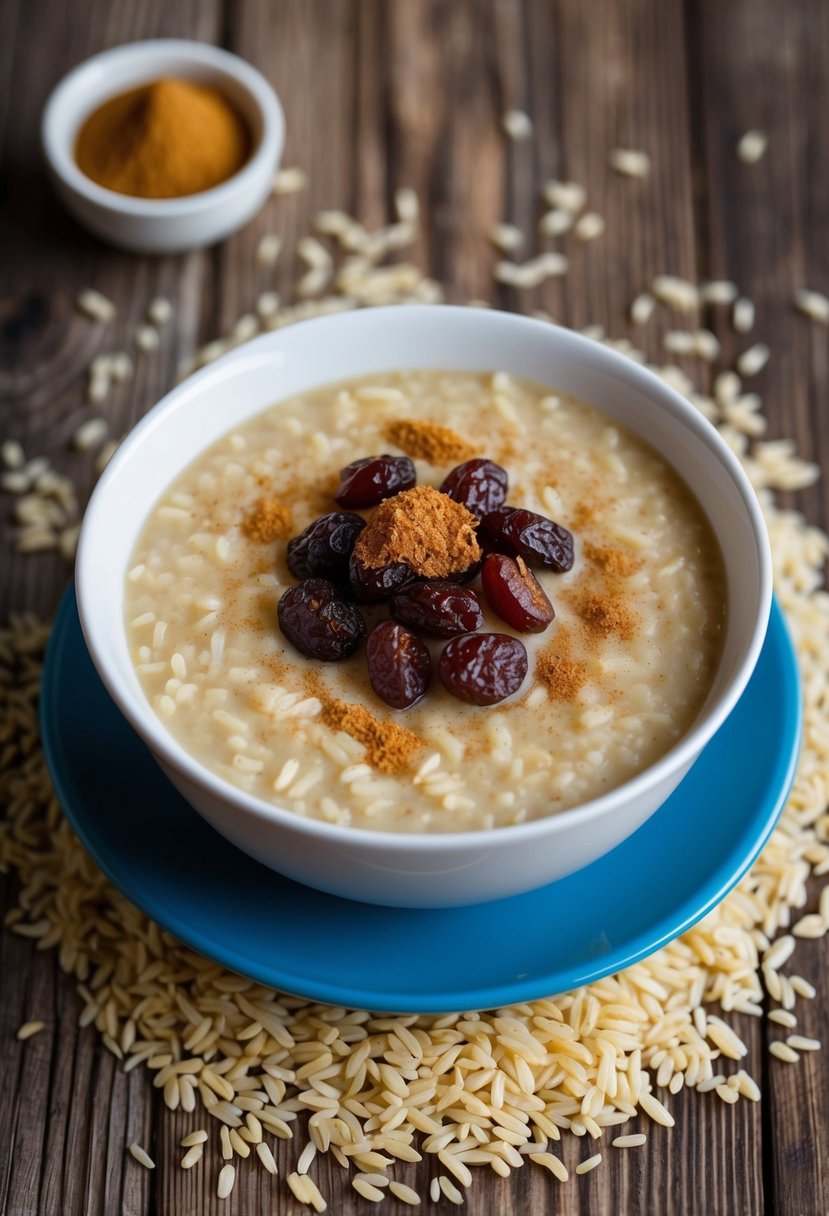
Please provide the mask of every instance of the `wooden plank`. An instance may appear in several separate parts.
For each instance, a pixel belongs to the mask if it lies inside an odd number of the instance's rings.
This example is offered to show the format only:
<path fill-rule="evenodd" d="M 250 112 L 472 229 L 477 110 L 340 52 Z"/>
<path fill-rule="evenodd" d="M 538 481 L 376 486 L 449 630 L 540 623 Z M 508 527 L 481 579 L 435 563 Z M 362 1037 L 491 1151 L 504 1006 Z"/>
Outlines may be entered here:
<path fill-rule="evenodd" d="M 752 341 L 765 341 L 773 350 L 768 367 L 745 386 L 762 394 L 771 438 L 794 437 L 800 453 L 826 467 L 829 456 L 829 420 L 825 406 L 829 372 L 829 347 L 825 329 L 794 312 L 791 299 L 799 286 L 829 291 L 829 265 L 824 235 L 829 193 L 829 136 L 823 116 L 829 103 L 829 9 L 811 1 L 779 7 L 770 0 L 743 0 L 726 6 L 704 0 L 690 6 L 689 49 L 700 84 L 694 118 L 699 172 L 705 187 L 700 199 L 700 224 L 708 230 L 706 275 L 733 278 L 758 309 L 753 334 L 738 338 L 721 308 L 710 320 L 729 358 Z M 768 1206 L 779 1216 L 824 1211 L 829 1187 L 829 1170 L 821 1131 L 829 1122 L 826 1058 L 808 1054 L 795 1067 L 769 1058 L 766 1067 L 764 1114 L 764 1154 Z M 817 1001 L 797 1004 L 798 1033 L 825 1039 L 829 1030 L 829 945 L 803 942 L 789 971 L 802 971 L 818 990 Z M 829 490 L 825 479 L 791 500 L 813 521 L 829 525 Z M 757 164 L 743 164 L 735 154 L 737 140 L 749 128 L 768 133 L 768 151 Z M 786 1038 L 782 1027 L 767 1025 L 768 1040 Z M 816 906 L 818 883 L 811 885 L 809 910 Z"/>
<path fill-rule="evenodd" d="M 137 377 L 106 406 L 115 434 L 131 423 L 169 384 L 182 357 L 253 308 L 258 292 L 294 279 L 293 249 L 318 207 L 344 206 L 371 226 L 388 220 L 395 188 L 413 185 L 424 204 L 424 232 L 415 254 L 460 302 L 477 296 L 515 305 L 516 295 L 494 290 L 486 232 L 501 217 L 521 224 L 534 250 L 539 188 L 548 176 L 572 177 L 588 186 L 590 206 L 606 217 L 607 233 L 588 247 L 559 241 L 571 255 L 570 275 L 520 299 L 578 327 L 598 321 L 620 335 L 631 297 L 657 272 L 731 274 L 762 304 L 761 319 L 788 353 L 763 375 L 776 434 L 792 426 L 803 449 L 829 458 L 827 414 L 817 407 L 827 382 L 826 335 L 790 312 L 787 292 L 803 281 L 826 291 L 829 281 L 820 224 L 829 201 L 826 166 L 826 7 L 807 0 L 783 9 L 771 3 L 665 3 L 526 0 L 520 5 L 484 0 L 465 6 L 442 0 L 343 0 L 314 7 L 297 0 L 263 3 L 93 4 L 69 16 L 43 0 L 4 6 L 0 55 L 9 67 L 3 145 L 12 172 L 5 212 L 7 301 L 0 316 L 3 359 L 0 380 L 12 433 L 89 485 L 91 460 L 65 450 L 73 428 L 91 412 L 83 403 L 83 371 L 94 352 L 124 346 L 152 294 L 173 298 L 177 314 L 157 356 L 139 359 Z M 223 39 L 267 72 L 282 97 L 289 118 L 285 162 L 309 170 L 308 191 L 272 201 L 251 225 L 217 252 L 174 259 L 142 259 L 104 249 L 78 231 L 43 186 L 33 152 L 40 109 L 49 87 L 72 63 L 107 45 L 142 36 L 185 33 L 208 40 Z M 166 1112 L 140 1070 L 125 1078 L 92 1030 L 76 1035 L 77 1001 L 52 956 L 5 932 L 0 939 L 0 1065 L 14 1081 L 14 1100 L 0 1115 L 12 1134 L 0 1134 L 0 1211 L 254 1214 L 296 1210 L 283 1181 L 297 1159 L 295 1145 L 278 1144 L 279 1181 L 248 1162 L 229 1201 L 217 1201 L 218 1151 L 188 1173 L 178 1168 L 180 1136 L 207 1119 Z M 477 1173 L 465 1209 L 478 1213 L 591 1212 L 718 1213 L 815 1211 L 813 1199 L 826 1193 L 824 1154 L 810 1143 L 826 1124 L 825 1066 L 815 1056 L 796 1069 L 775 1064 L 769 1072 L 766 1127 L 756 1106 L 727 1109 L 714 1096 L 680 1095 L 669 1102 L 679 1124 L 673 1133 L 651 1128 L 646 1149 L 623 1153 L 603 1142 L 604 1165 L 591 1176 L 564 1188 L 536 1169 L 523 1169 L 507 1182 Z M 47 612 L 67 572 L 59 561 L 40 556 L 2 563 L 0 596 Z M 366 1210 L 330 1157 L 311 1167 L 334 1212 Z M 120 306 L 113 326 L 100 328 L 72 313 L 73 294 L 92 283 Z M 616 177 L 607 169 L 607 153 L 616 144 L 647 149 L 654 167 L 645 184 Z M 733 160 L 733 139 L 748 125 L 766 125 L 774 137 L 768 158 L 750 171 Z M 536 124 L 533 142 L 510 145 L 498 128 L 504 109 L 527 108 Z M 286 251 L 275 276 L 256 267 L 255 248 L 263 231 L 284 235 Z M 25 1046 L 13 1040 L 17 1024 L 49 1009 L 49 1029 Z M 438 1167 L 430 1160 L 394 1173 L 426 1194 Z M 132 1138 L 147 1146 L 160 1168 L 150 1175 L 123 1153 Z M 770 1197 L 763 1194 L 762 1131 L 773 1141 Z M 561 1151 L 571 1170 L 592 1148 L 569 1140 Z M 817 1003 L 804 1012 L 804 1032 L 825 1034 Z M 819 1008 L 829 1000 L 825 970 L 815 962 L 807 974 L 821 986 Z M 651 325 L 644 344 L 655 357 L 666 318 Z M 803 498 L 813 515 L 825 509 L 825 491 L 813 490 Z M 759 1027 L 745 1018 L 737 1027 L 757 1051 Z M 12 903 L 12 883 L 5 882 L 0 903 Z M 404 1207 L 387 1199 L 383 1209 L 399 1216 Z"/>
<path fill-rule="evenodd" d="M 112 436 L 121 436 L 171 384 L 182 356 L 195 348 L 210 265 L 209 255 L 201 252 L 184 257 L 142 258 L 105 246 L 87 234 L 68 215 L 44 178 L 39 147 L 39 119 L 49 91 L 74 64 L 109 46 L 150 36 L 189 36 L 210 42 L 220 29 L 219 0 L 189 1 L 175 7 L 157 0 L 139 6 L 96 0 L 76 12 L 43 0 L 19 4 L 5 85 L 7 96 L 15 98 L 0 134 L 0 146 L 7 171 L 2 208 L 4 296 L 0 324 L 0 407 L 4 433 L 21 440 L 29 456 L 49 454 L 56 468 L 72 477 L 86 496 L 94 483 L 94 453 L 78 453 L 71 449 L 71 435 L 81 421 L 98 413 L 107 418 Z M 51 612 L 70 571 L 58 554 L 18 557 L 8 543 L 9 559 L 0 563 L 0 604 L 24 602 L 43 615 Z M 136 374 L 128 384 L 116 386 L 102 407 L 89 407 L 85 397 L 88 365 L 97 353 L 127 349 L 135 360 Z M 160 350 L 148 357 L 135 351 L 133 334 L 155 294 L 171 298 L 177 319 L 163 331 Z M 118 304 L 116 320 L 103 325 L 80 315 L 73 306 L 77 292 L 93 285 Z M 12 505 L 5 494 L 0 502 L 4 527 Z"/>

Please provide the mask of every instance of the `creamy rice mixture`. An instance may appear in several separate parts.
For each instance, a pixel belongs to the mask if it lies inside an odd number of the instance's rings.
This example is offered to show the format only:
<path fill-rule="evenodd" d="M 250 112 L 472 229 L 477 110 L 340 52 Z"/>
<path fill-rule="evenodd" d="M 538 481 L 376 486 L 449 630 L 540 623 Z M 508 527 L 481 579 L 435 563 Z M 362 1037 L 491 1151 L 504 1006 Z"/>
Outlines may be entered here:
<path fill-rule="evenodd" d="M 600 795 L 635 775 L 669 749 L 691 727 L 710 687 L 720 653 L 726 608 L 721 555 L 704 514 L 683 482 L 648 446 L 590 406 L 532 383 L 505 376 L 429 371 L 388 374 L 334 385 L 279 403 L 225 436 L 190 464 L 154 507 L 136 546 L 126 579 L 126 626 L 134 663 L 148 700 L 175 738 L 206 767 L 249 793 L 310 817 L 381 830 L 416 831 L 475 830 L 538 818 Z M 297 581 L 285 565 L 286 539 L 265 541 L 245 525 L 262 501 L 292 516 L 289 537 L 335 506 L 332 496 L 342 466 L 365 456 L 402 451 L 387 439 L 387 428 L 404 418 L 450 426 L 476 454 L 503 464 L 511 477 L 507 503 L 544 514 L 574 532 L 577 561 L 565 575 L 534 569 L 557 612 L 544 634 L 519 634 L 529 653 L 529 675 L 516 696 L 486 709 L 459 702 L 440 685 L 436 663 L 445 641 L 432 642 L 433 682 L 425 698 L 407 711 L 393 711 L 376 697 L 367 680 L 364 647 L 342 663 L 322 663 L 300 656 L 276 627 L 276 607 L 283 590 Z M 358 739 L 332 726 L 324 711 L 333 699 L 364 707 L 381 724 L 395 721 L 416 735 L 419 744 L 399 771 L 385 773 Z M 416 459 L 418 483 L 439 486 L 456 459 L 438 465 Z M 486 607 L 483 630 L 515 633 Z M 389 615 L 383 605 L 363 607 L 368 627 Z"/>

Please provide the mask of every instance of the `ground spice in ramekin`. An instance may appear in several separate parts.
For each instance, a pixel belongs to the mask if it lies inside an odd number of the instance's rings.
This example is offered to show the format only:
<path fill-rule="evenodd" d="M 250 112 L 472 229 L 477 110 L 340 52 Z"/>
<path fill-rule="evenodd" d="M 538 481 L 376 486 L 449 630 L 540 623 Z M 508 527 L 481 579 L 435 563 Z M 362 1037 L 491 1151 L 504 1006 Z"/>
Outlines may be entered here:
<path fill-rule="evenodd" d="M 85 120 L 75 144 L 75 159 L 81 171 L 98 184 L 119 193 L 144 198 L 173 198 L 199 193 L 220 184 L 238 171 L 249 157 L 252 142 L 246 123 L 222 93 L 213 87 L 177 79 L 162 79 L 109 99 Z"/>

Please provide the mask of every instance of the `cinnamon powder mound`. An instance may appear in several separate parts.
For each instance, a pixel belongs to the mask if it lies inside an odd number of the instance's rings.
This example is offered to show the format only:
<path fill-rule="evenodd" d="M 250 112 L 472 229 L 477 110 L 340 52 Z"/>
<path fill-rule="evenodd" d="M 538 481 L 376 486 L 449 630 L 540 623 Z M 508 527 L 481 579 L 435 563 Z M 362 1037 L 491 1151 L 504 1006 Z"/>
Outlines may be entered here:
<path fill-rule="evenodd" d="M 642 560 L 623 550 L 598 546 L 587 542 L 584 547 L 585 556 L 600 566 L 608 575 L 623 578 L 631 575 L 641 568 Z"/>
<path fill-rule="evenodd" d="M 354 558 L 365 567 L 377 569 L 394 562 L 406 562 L 416 575 L 428 578 L 445 578 L 466 570 L 482 556 L 476 537 L 477 521 L 464 506 L 429 486 L 418 486 L 383 501 L 375 509 L 367 525 L 358 536 L 354 549 Z"/>
<path fill-rule="evenodd" d="M 538 656 L 536 666 L 536 677 L 547 689 L 551 697 L 561 700 L 572 701 L 587 681 L 587 673 L 585 664 L 545 649 Z"/>
<path fill-rule="evenodd" d="M 421 422 L 409 420 L 399 420 L 389 424 L 383 433 L 388 441 L 398 447 L 413 459 L 423 459 L 433 464 L 440 465 L 466 460 L 475 455 L 476 449 L 451 429 L 429 422 Z"/>
<path fill-rule="evenodd" d="M 615 633 L 627 640 L 633 636 L 637 621 L 636 616 L 622 600 L 611 596 L 598 594 L 589 594 L 576 601 L 575 608 L 588 627 L 605 637 Z"/>
<path fill-rule="evenodd" d="M 242 531 L 251 540 L 262 543 L 267 543 L 290 536 L 293 529 L 293 520 L 291 508 L 277 498 L 261 497 L 242 522 Z"/>
<path fill-rule="evenodd" d="M 385 775 L 398 775 L 406 769 L 414 753 L 424 746 L 424 742 L 413 732 L 395 723 L 377 719 L 363 706 L 331 698 L 324 698 L 320 719 L 334 730 L 344 731 L 366 747 L 366 761 Z"/>

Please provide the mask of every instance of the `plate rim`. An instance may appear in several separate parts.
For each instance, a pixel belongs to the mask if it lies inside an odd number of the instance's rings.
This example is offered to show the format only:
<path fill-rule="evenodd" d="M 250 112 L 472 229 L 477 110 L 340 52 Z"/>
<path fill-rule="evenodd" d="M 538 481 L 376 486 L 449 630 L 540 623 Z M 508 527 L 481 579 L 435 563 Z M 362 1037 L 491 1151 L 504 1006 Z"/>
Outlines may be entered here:
<path fill-rule="evenodd" d="M 803 715 L 799 661 L 781 608 L 775 595 L 763 648 L 774 631 L 788 661 L 784 667 L 791 684 L 789 731 L 792 740 L 783 764 L 782 754 L 775 767 L 781 771 L 776 796 L 772 798 L 748 852 L 736 863 L 723 859 L 695 896 L 686 896 L 677 907 L 660 912 L 652 926 L 601 954 L 581 959 L 556 972 L 554 963 L 547 964 L 552 982 L 541 992 L 541 977 L 506 979 L 459 991 L 381 992 L 364 983 L 361 989 L 296 973 L 295 967 L 264 965 L 237 946 L 231 949 L 162 904 L 128 875 L 113 870 L 83 815 L 75 815 L 77 792 L 67 780 L 56 753 L 58 676 L 62 651 L 71 640 L 73 619 L 84 645 L 72 584 L 64 594 L 55 617 L 45 655 L 39 709 L 41 744 L 49 775 L 66 818 L 83 845 L 110 882 L 127 899 L 187 947 L 253 981 L 306 1000 L 385 1013 L 439 1015 L 463 1010 L 496 1008 L 536 1000 L 586 985 L 636 964 L 680 936 L 716 907 L 747 873 L 767 843 L 787 801 L 798 766 L 802 737 Z M 408 916 L 458 911 L 451 909 L 393 909 Z M 508 899 L 476 905 L 484 909 L 510 903 Z M 228 842 L 222 841 L 248 862 L 258 864 Z M 116 714 L 123 717 L 106 689 L 102 689 Z M 123 720 L 141 747 L 146 747 L 127 721 Z M 377 913 L 383 910 L 367 903 L 360 906 Z M 592 864 L 606 863 L 616 850 Z M 312 897 L 322 894 L 305 887 Z"/>

